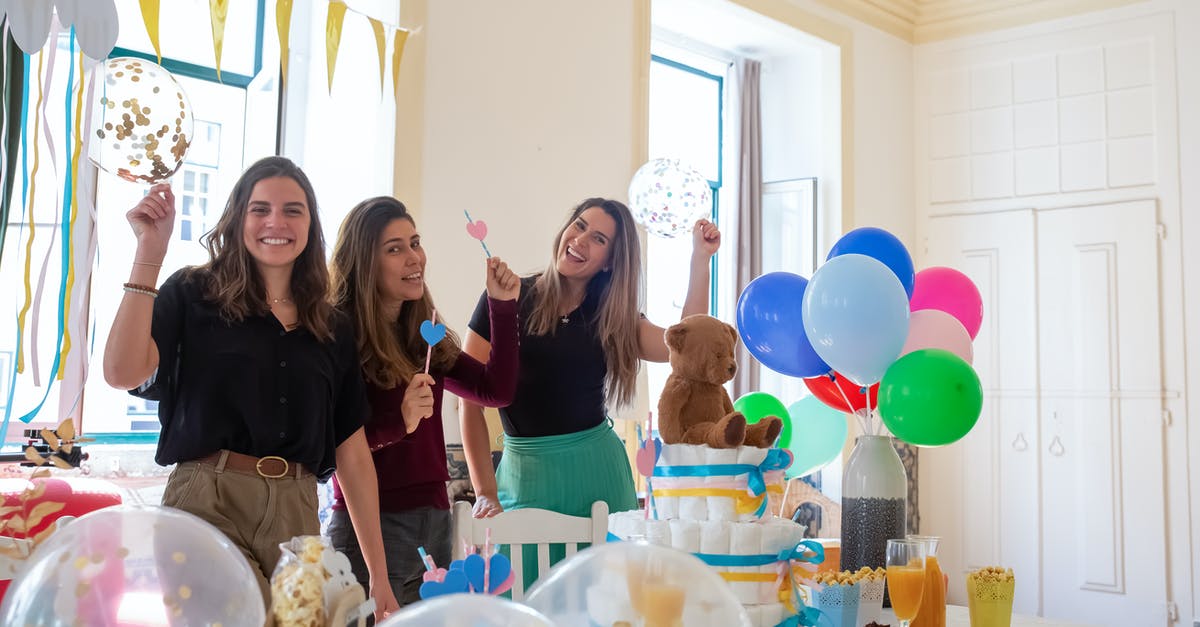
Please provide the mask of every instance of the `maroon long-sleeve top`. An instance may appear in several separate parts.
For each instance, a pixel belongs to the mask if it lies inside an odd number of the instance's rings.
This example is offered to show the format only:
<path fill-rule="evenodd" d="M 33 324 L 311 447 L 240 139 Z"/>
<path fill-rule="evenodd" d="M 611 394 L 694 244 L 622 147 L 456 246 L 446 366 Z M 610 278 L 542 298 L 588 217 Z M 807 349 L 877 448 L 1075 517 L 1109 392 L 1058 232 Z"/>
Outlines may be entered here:
<path fill-rule="evenodd" d="M 421 421 L 412 433 L 407 435 L 401 410 L 406 384 L 384 390 L 367 382 L 367 395 L 372 413 L 364 429 L 372 453 L 378 480 L 381 512 L 396 512 L 420 507 L 451 508 L 445 484 L 449 479 L 442 419 L 443 389 L 460 397 L 488 407 L 501 407 L 510 404 L 515 394 L 518 372 L 519 352 L 517 304 L 516 300 L 500 301 L 489 298 L 489 316 L 493 331 L 488 362 L 483 364 L 465 353 L 461 353 L 448 373 L 434 373 L 432 417 Z M 345 509 L 345 502 L 335 474 L 334 481 L 334 509 Z"/>

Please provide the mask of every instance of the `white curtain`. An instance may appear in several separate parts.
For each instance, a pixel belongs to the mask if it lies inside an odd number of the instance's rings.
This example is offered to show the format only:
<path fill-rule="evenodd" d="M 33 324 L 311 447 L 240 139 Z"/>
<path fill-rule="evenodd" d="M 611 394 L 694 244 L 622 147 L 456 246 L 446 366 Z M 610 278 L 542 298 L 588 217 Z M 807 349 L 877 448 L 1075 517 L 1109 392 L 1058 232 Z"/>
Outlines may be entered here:
<path fill-rule="evenodd" d="M 738 294 L 755 278 L 761 274 L 762 200 L 762 145 L 760 95 L 760 62 L 742 58 L 735 63 L 737 94 L 738 137 L 737 216 L 734 231 L 737 257 L 734 275 Z M 760 366 L 743 345 L 739 344 L 738 355 L 738 372 L 732 386 L 735 398 L 757 389 Z"/>

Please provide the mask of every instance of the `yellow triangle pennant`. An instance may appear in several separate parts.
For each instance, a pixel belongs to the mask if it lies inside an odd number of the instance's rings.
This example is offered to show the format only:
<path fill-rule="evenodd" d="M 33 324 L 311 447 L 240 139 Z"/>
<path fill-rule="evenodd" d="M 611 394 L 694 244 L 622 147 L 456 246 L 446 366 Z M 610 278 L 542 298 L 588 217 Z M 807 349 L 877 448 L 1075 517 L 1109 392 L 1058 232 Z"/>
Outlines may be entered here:
<path fill-rule="evenodd" d="M 215 58 L 215 64 L 218 81 L 221 82 L 221 63 L 225 26 L 229 5 L 229 0 L 209 0 L 211 25 Z"/>
<path fill-rule="evenodd" d="M 286 85 L 288 68 L 289 46 L 290 26 L 293 4 L 292 0 L 276 0 L 276 18 L 280 49 L 281 73 L 281 82 Z"/>
<path fill-rule="evenodd" d="M 344 18 L 347 6 L 344 2 L 333 0 L 329 2 L 326 27 L 326 43 L 328 84 L 327 89 L 331 93 L 336 62 Z"/>
<path fill-rule="evenodd" d="M 382 22 L 374 18 L 368 18 L 373 30 L 376 40 L 379 66 L 381 97 L 384 89 L 385 73 L 385 53 L 386 43 L 384 26 Z"/>
<path fill-rule="evenodd" d="M 398 28 L 394 36 L 393 65 L 392 69 L 394 92 L 395 97 L 398 98 L 399 92 L 399 79 L 400 65 L 404 47 L 410 31 L 402 28 Z"/>
<path fill-rule="evenodd" d="M 160 0 L 139 0 L 144 24 L 151 43 L 156 53 L 158 63 L 161 63 L 161 55 L 159 39 L 159 16 Z"/>

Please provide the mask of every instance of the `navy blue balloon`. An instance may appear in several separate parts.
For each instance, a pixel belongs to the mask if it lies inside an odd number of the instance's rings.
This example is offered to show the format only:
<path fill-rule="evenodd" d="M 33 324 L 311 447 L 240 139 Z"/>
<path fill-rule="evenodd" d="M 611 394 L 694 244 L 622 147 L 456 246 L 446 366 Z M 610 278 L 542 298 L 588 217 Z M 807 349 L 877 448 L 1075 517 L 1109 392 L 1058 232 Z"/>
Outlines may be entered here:
<path fill-rule="evenodd" d="M 808 281 L 799 275 L 783 272 L 774 272 L 757 277 L 742 291 L 737 304 L 737 326 L 742 340 L 752 355 L 766 367 L 785 375 L 803 378 L 826 374 L 832 370 L 815 352 L 806 334 L 802 311 L 804 296 Z"/>
<path fill-rule="evenodd" d="M 845 254 L 859 254 L 874 258 L 884 264 L 897 276 L 905 290 L 907 297 L 911 300 L 914 290 L 915 276 L 914 267 L 911 256 L 902 242 L 888 231 L 874 227 L 862 227 L 851 231 L 842 236 L 829 252 L 826 261 Z"/>

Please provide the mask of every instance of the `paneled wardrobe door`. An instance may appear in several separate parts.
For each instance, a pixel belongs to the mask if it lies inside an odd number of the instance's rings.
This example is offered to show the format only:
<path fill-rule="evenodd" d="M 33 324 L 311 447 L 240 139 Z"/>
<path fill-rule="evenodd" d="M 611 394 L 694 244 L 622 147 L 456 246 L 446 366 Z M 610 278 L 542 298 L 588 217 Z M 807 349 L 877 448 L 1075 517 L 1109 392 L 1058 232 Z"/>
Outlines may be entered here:
<path fill-rule="evenodd" d="M 1040 448 L 1037 409 L 1036 250 L 1032 210 L 1015 211 L 931 218 L 924 257 L 918 256 L 919 269 L 938 265 L 952 267 L 966 273 L 980 290 L 984 308 L 983 325 L 974 342 L 974 367 L 984 387 L 984 405 L 978 424 L 962 441 L 948 446 L 920 451 L 921 532 L 944 537 L 938 554 L 944 571 L 950 574 L 950 601 L 966 604 L 964 569 L 1002 564 L 1013 568 L 1021 584 L 1016 588 L 1015 611 L 1037 615 L 1040 605 L 1038 460 Z"/>
<path fill-rule="evenodd" d="M 1037 215 L 1038 256 L 1039 364 L 1042 403 L 1041 414 L 1044 616 L 1100 625 L 1166 626 L 1166 574 L 1160 313 L 1156 206 L 1153 200 L 1040 211 Z"/>

